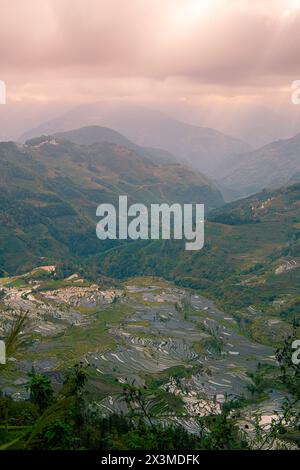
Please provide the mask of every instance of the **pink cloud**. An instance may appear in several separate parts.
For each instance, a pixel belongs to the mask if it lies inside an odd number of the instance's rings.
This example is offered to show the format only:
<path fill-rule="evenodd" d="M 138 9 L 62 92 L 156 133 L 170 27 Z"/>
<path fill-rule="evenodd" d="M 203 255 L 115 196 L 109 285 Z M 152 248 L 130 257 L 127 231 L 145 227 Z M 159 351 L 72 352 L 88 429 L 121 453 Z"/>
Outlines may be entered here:
<path fill-rule="evenodd" d="M 235 94 L 258 94 L 262 88 L 278 89 L 287 86 L 290 81 L 297 78 L 300 67 L 300 56 L 297 52 L 300 29 L 300 11 L 295 0 L 151 0 L 76 0 L 29 0 L 22 2 L 15 0 L 1 0 L 0 54 L 2 78 L 9 83 L 9 92 L 12 98 L 60 99 L 64 96 L 92 97 L 101 95 L 112 96 L 133 96 L 140 93 L 144 99 L 153 98 L 153 92 L 168 99 L 182 95 L 205 94 L 208 86 L 211 94 L 227 95 L 235 90 Z"/>

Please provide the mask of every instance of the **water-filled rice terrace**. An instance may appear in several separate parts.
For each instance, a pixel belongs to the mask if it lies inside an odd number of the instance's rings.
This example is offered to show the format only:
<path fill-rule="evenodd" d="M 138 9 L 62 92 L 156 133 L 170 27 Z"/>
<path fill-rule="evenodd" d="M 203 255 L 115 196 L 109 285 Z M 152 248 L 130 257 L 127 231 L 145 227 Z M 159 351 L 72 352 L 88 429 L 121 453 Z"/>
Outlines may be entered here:
<path fill-rule="evenodd" d="M 2 280 L 3 295 L 1 301 L 1 326 L 3 330 L 14 310 L 26 308 L 30 313 L 30 324 L 24 345 L 9 361 L 7 369 L 2 373 L 0 386 L 4 392 L 21 399 L 26 396 L 26 375 L 32 366 L 50 376 L 57 385 L 61 382 L 67 368 L 80 361 L 89 365 L 90 380 L 94 406 L 104 413 L 127 410 L 123 395 L 124 384 L 128 384 L 144 388 L 149 409 L 160 418 L 181 420 L 187 427 L 193 427 L 193 416 L 211 412 L 211 406 L 217 411 L 220 403 L 228 396 L 239 396 L 245 392 L 246 384 L 251 382 L 247 372 L 255 370 L 258 361 L 273 368 L 276 364 L 273 348 L 256 343 L 240 333 L 238 325 L 234 318 L 218 309 L 211 301 L 190 291 L 176 287 L 159 279 L 145 278 L 132 279 L 117 289 L 103 289 L 99 286 L 71 276 L 69 280 L 53 285 L 41 280 L 27 283 L 26 279 Z M 275 402 L 281 398 L 279 392 L 272 392 L 271 401 Z"/>

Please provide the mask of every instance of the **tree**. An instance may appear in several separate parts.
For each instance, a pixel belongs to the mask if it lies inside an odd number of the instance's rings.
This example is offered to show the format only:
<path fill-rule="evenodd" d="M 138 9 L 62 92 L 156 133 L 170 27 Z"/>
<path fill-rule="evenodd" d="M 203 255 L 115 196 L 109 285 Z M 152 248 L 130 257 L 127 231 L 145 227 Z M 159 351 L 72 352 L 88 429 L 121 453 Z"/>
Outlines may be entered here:
<path fill-rule="evenodd" d="M 29 312 L 21 310 L 20 312 L 11 312 L 13 319 L 7 330 L 5 334 L 6 356 L 11 356 L 23 343 L 26 336 L 24 332 L 29 323 Z"/>
<path fill-rule="evenodd" d="M 30 394 L 30 401 L 35 404 L 38 408 L 41 413 L 49 406 L 53 403 L 54 397 L 54 393 L 51 382 L 49 378 L 42 374 L 37 373 L 33 367 L 32 370 L 28 375 L 30 380 L 27 385 L 27 389 L 29 390 Z"/>

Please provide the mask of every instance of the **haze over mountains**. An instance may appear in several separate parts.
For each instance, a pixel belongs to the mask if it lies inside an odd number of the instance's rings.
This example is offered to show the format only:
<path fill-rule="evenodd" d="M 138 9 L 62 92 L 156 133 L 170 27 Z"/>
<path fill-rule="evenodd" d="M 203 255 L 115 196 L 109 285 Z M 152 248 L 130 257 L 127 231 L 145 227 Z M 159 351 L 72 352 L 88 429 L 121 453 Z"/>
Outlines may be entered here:
<path fill-rule="evenodd" d="M 218 181 L 224 186 L 235 190 L 242 196 L 246 196 L 257 192 L 266 187 L 275 188 L 288 184 L 299 181 L 300 163 L 300 134 L 289 139 L 279 140 L 265 146 L 257 150 L 243 154 L 239 158 L 235 158 L 230 162 L 223 166 L 224 176 Z"/>
<path fill-rule="evenodd" d="M 20 137 L 21 141 L 44 134 L 60 136 L 76 143 L 87 144 L 99 143 L 105 141 L 120 144 L 136 151 L 141 155 L 157 163 L 180 162 L 203 173 L 217 182 L 226 200 L 232 200 L 252 194 L 261 190 L 266 187 L 279 187 L 287 183 L 298 181 L 297 174 L 300 170 L 300 135 L 276 141 L 253 151 L 248 144 L 210 128 L 199 127 L 181 122 L 169 117 L 161 112 L 135 105 L 96 103 L 92 105 L 82 105 L 61 116 L 27 132 Z"/>
<path fill-rule="evenodd" d="M 163 163 L 179 163 L 179 159 L 167 151 L 158 148 L 144 147 L 140 146 L 134 143 L 118 132 L 106 127 L 96 126 L 87 126 L 85 127 L 57 133 L 53 136 L 60 138 L 82 145 L 90 145 L 98 143 L 103 143 L 105 142 L 124 146 L 151 160 L 160 164 Z"/>
<path fill-rule="evenodd" d="M 210 128 L 195 126 L 178 121 L 158 111 L 134 105 L 128 105 L 97 103 L 90 105 L 82 105 L 56 119 L 43 124 L 27 132 L 20 137 L 21 141 L 44 134 L 49 135 L 85 126 L 94 125 L 109 127 L 119 132 L 140 146 L 159 148 L 172 154 L 181 161 L 206 174 L 210 177 L 216 178 L 220 177 L 219 167 L 234 155 L 251 150 L 249 144 Z"/>
<path fill-rule="evenodd" d="M 224 160 L 219 166 L 219 170 L 225 176 L 218 178 L 218 182 L 226 193 L 225 188 L 229 189 L 232 193 L 236 192 L 236 197 L 253 194 L 261 190 L 266 187 L 275 188 L 288 184 L 292 184 L 299 181 L 300 165 L 300 133 L 291 139 L 279 140 L 265 146 L 255 151 L 249 152 Z M 109 142 L 123 145 L 137 152 L 147 158 L 158 163 L 172 163 L 176 162 L 176 157 L 166 151 L 159 149 L 138 146 L 119 133 L 111 129 L 98 126 L 89 126 L 82 128 L 55 134 L 56 136 L 79 144 L 85 144 L 90 145 L 96 143 Z"/>
<path fill-rule="evenodd" d="M 231 451 L 249 450 L 300 450 L 300 350 L 296 342 L 300 337 L 300 138 L 300 58 L 298 47 L 300 27 L 300 0 L 133 0 L 47 0 L 1 1 L 0 49 L 1 53 L 0 92 L 0 448 L 23 459 L 24 451 L 53 451 L 61 461 L 61 452 L 72 451 L 96 451 L 101 463 L 135 464 L 134 450 L 154 453 L 151 463 L 164 462 L 158 456 L 172 450 L 165 463 L 184 463 L 186 451 L 226 451 L 231 464 Z M 111 452 L 128 450 L 133 457 L 114 457 Z"/>

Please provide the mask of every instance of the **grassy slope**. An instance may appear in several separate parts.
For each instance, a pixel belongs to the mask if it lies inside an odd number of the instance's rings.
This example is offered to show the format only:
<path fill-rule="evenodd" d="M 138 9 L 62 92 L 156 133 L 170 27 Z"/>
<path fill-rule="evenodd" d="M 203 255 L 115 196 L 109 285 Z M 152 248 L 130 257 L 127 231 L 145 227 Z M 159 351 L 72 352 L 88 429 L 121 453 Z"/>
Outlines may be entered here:
<path fill-rule="evenodd" d="M 198 201 L 205 202 L 208 207 L 215 207 L 223 203 L 219 192 L 211 188 L 209 181 L 204 177 L 178 165 L 158 166 L 127 148 L 110 144 L 97 144 L 90 146 L 82 146 L 63 141 L 57 145 L 47 143 L 42 146 L 38 139 L 29 146 L 19 148 L 13 143 L 0 143 L 0 270 L 11 273 L 23 272 L 41 263 L 57 261 L 80 261 L 112 246 L 110 242 L 103 244 L 96 238 L 95 229 L 98 220 L 95 215 L 96 208 L 102 201 L 117 204 L 119 195 L 127 194 L 130 202 L 187 202 Z"/>
<path fill-rule="evenodd" d="M 300 184 L 271 193 L 265 193 L 231 204 L 212 213 L 206 225 L 205 248 L 198 252 L 186 252 L 182 243 L 171 241 L 144 243 L 129 243 L 110 252 L 99 256 L 103 272 L 116 277 L 124 277 L 142 274 L 163 276 L 187 287 L 193 287 L 216 299 L 221 306 L 239 318 L 249 332 L 262 341 L 271 342 L 287 332 L 285 327 L 286 323 L 274 323 L 272 327 L 268 324 L 276 317 L 290 324 L 300 318 L 299 288 L 300 282 L 300 267 L 277 275 L 275 269 L 289 260 L 300 260 Z"/>

